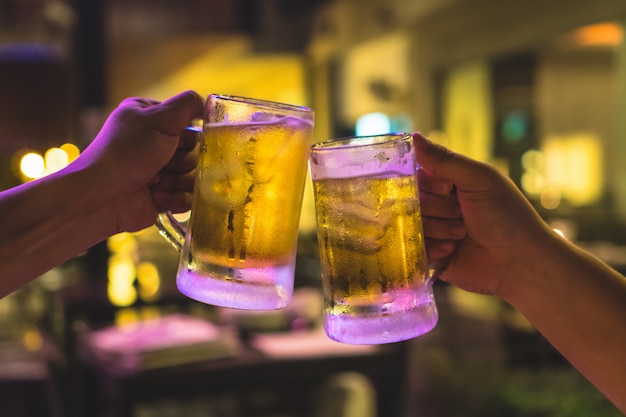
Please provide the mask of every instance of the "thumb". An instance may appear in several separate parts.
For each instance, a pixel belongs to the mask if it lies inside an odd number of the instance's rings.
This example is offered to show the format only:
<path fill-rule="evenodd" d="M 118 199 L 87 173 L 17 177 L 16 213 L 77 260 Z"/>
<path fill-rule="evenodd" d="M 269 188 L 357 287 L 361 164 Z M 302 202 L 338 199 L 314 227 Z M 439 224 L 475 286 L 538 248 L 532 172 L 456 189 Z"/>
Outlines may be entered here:
<path fill-rule="evenodd" d="M 199 94 L 192 90 L 187 90 L 160 103 L 153 107 L 150 112 L 156 116 L 155 120 L 158 125 L 158 130 L 168 134 L 176 135 L 187 126 L 194 119 L 203 117 L 204 113 L 204 100 Z M 161 117 L 166 113 L 168 117 Z"/>
<path fill-rule="evenodd" d="M 416 150 L 416 158 L 419 165 L 428 172 L 447 181 L 451 182 L 459 188 L 474 188 L 485 181 L 488 181 L 490 176 L 487 171 L 491 171 L 487 165 L 452 151 L 441 145 L 434 143 L 417 132 L 412 134 Z"/>

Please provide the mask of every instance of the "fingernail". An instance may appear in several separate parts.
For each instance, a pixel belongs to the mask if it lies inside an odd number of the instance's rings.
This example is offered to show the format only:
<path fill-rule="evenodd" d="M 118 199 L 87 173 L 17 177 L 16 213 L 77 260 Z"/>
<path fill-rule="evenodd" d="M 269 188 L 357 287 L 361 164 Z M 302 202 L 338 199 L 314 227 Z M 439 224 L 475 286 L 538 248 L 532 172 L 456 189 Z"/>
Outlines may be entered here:
<path fill-rule="evenodd" d="M 417 132 L 413 134 L 414 142 L 416 147 L 421 150 L 426 150 L 430 147 L 431 143 L 431 141 L 423 136 L 420 132 Z"/>

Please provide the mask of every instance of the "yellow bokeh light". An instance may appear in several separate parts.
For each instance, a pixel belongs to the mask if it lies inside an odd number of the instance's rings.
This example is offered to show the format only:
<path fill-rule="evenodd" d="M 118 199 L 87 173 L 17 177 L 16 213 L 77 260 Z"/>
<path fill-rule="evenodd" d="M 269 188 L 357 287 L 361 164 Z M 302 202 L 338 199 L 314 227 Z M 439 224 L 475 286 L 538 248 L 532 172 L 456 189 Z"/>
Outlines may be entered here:
<path fill-rule="evenodd" d="M 137 256 L 138 248 L 137 242 L 135 237 L 132 233 L 123 232 L 112 236 L 107 240 L 107 246 L 110 251 L 115 254 L 124 255 L 133 259 Z"/>
<path fill-rule="evenodd" d="M 539 172 L 543 172 L 544 168 L 545 161 L 543 153 L 539 151 L 535 150 L 529 150 L 524 153 L 521 158 L 522 166 L 525 170 L 530 171 Z"/>
<path fill-rule="evenodd" d="M 137 278 L 139 285 L 139 295 L 142 300 L 147 301 L 152 301 L 157 298 L 160 286 L 160 279 L 159 272 L 156 266 L 150 262 L 141 262 L 137 268 Z"/>
<path fill-rule="evenodd" d="M 134 261 L 129 257 L 121 255 L 113 255 L 109 258 L 108 271 L 108 278 L 109 282 L 107 291 L 109 300 L 114 306 L 127 306 L 133 304 L 137 298 L 137 292 L 133 284 L 136 276 L 136 270 Z"/>
<path fill-rule="evenodd" d="M 23 338 L 23 345 L 27 350 L 32 352 L 36 352 L 41 350 L 43 346 L 43 338 L 39 330 L 35 328 L 30 328 L 24 331 Z"/>
<path fill-rule="evenodd" d="M 20 170 L 23 175 L 28 178 L 33 179 L 39 178 L 44 175 L 44 170 L 45 166 L 44 159 L 40 154 L 33 152 L 29 152 L 22 157 L 20 161 Z"/>
<path fill-rule="evenodd" d="M 159 307 L 152 305 L 146 305 L 148 306 L 144 306 L 141 310 L 141 318 L 143 321 L 147 321 L 156 319 L 161 317 L 162 315 L 160 310 Z"/>
<path fill-rule="evenodd" d="M 136 271 L 135 264 L 132 259 L 126 256 L 118 255 L 113 255 L 109 258 L 108 271 L 108 277 L 109 281 L 126 282 L 130 282 L 134 281 L 136 275 Z"/>
<path fill-rule="evenodd" d="M 134 308 L 122 308 L 116 311 L 114 320 L 116 325 L 125 328 L 129 328 L 129 325 L 136 323 L 140 320 L 137 310 Z"/>
<path fill-rule="evenodd" d="M 75 160 L 80 154 L 80 152 L 79 148 L 75 145 L 71 143 L 66 143 L 62 145 L 61 144 L 60 149 L 63 150 L 68 156 L 68 161 L 71 162 Z"/>
<path fill-rule="evenodd" d="M 16 175 L 24 181 L 41 178 L 47 175 L 58 171 L 66 167 L 71 162 L 79 156 L 80 152 L 76 145 L 67 143 L 59 147 L 53 147 L 47 150 L 43 156 L 37 152 L 33 151 L 28 151 L 22 150 L 14 155 L 14 160 L 18 162 L 14 167 Z"/>
<path fill-rule="evenodd" d="M 574 133 L 565 135 L 547 137 L 542 145 L 545 158 L 545 173 L 546 187 L 551 187 L 558 190 L 561 198 L 565 199 L 575 206 L 583 206 L 598 201 L 602 194 L 603 188 L 603 152 L 600 138 L 592 133 Z"/>
<path fill-rule="evenodd" d="M 47 150 L 44 155 L 45 166 L 47 173 L 52 173 L 60 170 L 66 167 L 69 163 L 69 157 L 67 153 L 63 150 L 59 148 L 54 147 Z"/>
<path fill-rule="evenodd" d="M 530 171 L 523 174 L 521 178 L 521 186 L 524 191 L 528 194 L 533 195 L 539 195 L 544 187 L 545 183 L 545 180 L 542 174 L 536 172 Z"/>
<path fill-rule="evenodd" d="M 131 305 L 136 301 L 137 297 L 137 291 L 132 284 L 124 281 L 110 281 L 108 287 L 107 291 L 108 297 L 111 303 L 116 306 L 127 306 Z"/>
<path fill-rule="evenodd" d="M 561 193 L 557 188 L 551 187 L 552 188 L 547 188 L 542 191 L 540 197 L 540 202 L 543 207 L 550 210 L 555 209 L 560 205 L 561 201 Z"/>

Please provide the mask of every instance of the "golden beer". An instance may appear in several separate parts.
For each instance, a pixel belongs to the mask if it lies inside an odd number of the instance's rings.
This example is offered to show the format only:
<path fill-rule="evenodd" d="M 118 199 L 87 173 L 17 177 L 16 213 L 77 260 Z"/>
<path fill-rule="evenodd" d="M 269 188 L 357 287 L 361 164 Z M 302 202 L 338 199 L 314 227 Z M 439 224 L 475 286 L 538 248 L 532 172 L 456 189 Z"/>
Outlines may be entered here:
<path fill-rule="evenodd" d="M 299 220 L 307 170 L 307 162 L 313 127 L 313 112 L 308 108 L 241 97 L 210 95 L 207 101 L 207 114 L 204 122 L 190 217 L 187 227 L 176 225 L 171 215 L 158 217 L 160 230 L 182 252 L 177 274 L 177 286 L 182 293 L 196 300 L 215 305 L 244 309 L 261 310 L 283 308 L 292 297 Z M 185 229 L 184 238 L 180 238 L 179 229 Z"/>
<path fill-rule="evenodd" d="M 311 171 L 318 174 L 313 178 L 325 307 L 325 329 L 332 339 L 350 343 L 385 343 L 408 339 L 429 331 L 436 324 L 437 314 L 429 278 L 422 226 L 414 159 L 407 157 L 402 145 L 388 147 L 380 152 L 371 142 L 363 146 L 368 149 L 360 150 L 354 143 L 339 149 L 328 148 L 311 157 Z M 365 152 L 364 162 L 355 156 L 355 152 Z"/>
<path fill-rule="evenodd" d="M 290 117 L 277 123 L 262 123 L 230 126 L 226 125 L 211 126 L 205 130 L 198 167 L 196 187 L 192 209 L 191 226 L 197 224 L 190 250 L 193 264 L 201 268 L 207 264 L 215 264 L 230 268 L 262 268 L 289 264 L 296 245 L 301 201 L 306 173 L 306 162 L 310 140 L 310 122 Z"/>

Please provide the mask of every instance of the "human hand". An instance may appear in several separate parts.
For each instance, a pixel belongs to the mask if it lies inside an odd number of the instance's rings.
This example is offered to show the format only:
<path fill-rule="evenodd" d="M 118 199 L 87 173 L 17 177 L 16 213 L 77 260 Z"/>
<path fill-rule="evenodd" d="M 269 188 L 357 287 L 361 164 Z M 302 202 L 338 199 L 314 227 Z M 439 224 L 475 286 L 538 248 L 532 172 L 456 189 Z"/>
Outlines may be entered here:
<path fill-rule="evenodd" d="M 542 262 L 535 254 L 540 252 L 531 249 L 551 240 L 552 232 L 512 181 L 490 166 L 470 159 L 431 142 L 418 133 L 414 135 L 417 152 L 417 159 L 422 168 L 420 175 L 420 196 L 424 219 L 424 231 L 426 235 L 429 259 L 437 271 L 438 277 L 468 291 L 502 296 L 506 292 L 511 280 L 522 276 L 530 263 Z M 464 229 L 460 224 L 461 215 Z"/>
<path fill-rule="evenodd" d="M 186 91 L 163 102 L 141 98 L 128 98 L 121 102 L 108 118 L 97 136 L 78 159 L 75 164 L 86 169 L 96 179 L 96 192 L 105 193 L 116 218 L 117 231 L 136 231 L 154 224 L 157 214 L 164 211 L 182 212 L 189 209 L 198 153 L 197 133 L 184 129 L 195 119 L 203 116 L 204 100 L 194 91 Z"/>

